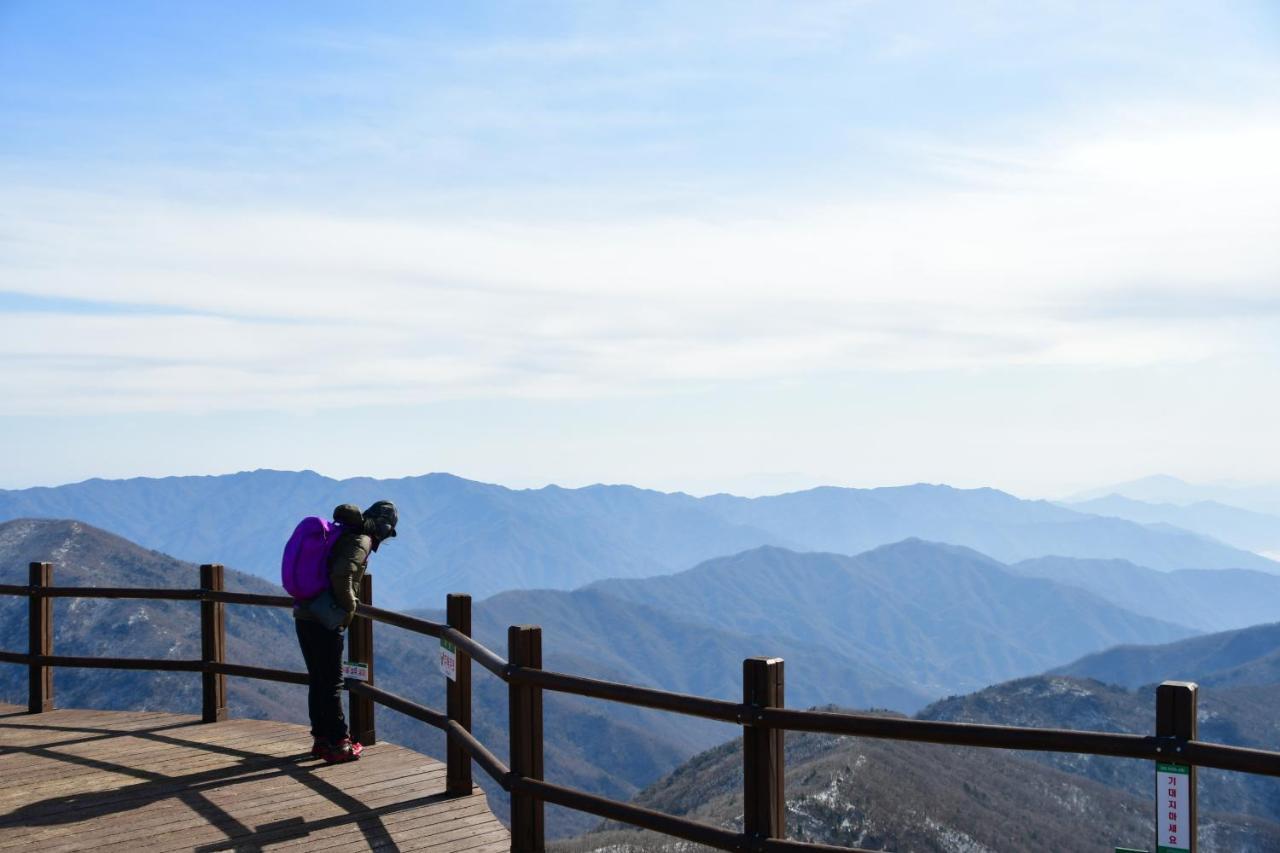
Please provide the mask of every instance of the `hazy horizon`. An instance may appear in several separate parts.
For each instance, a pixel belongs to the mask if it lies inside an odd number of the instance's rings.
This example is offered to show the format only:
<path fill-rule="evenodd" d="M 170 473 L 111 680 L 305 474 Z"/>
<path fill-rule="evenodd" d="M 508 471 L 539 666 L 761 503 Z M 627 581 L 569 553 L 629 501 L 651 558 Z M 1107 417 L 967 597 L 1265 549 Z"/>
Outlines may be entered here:
<path fill-rule="evenodd" d="M 115 477 L 89 477 L 63 482 L 44 482 L 15 486 L 0 486 L 1 491 L 19 491 L 34 488 L 53 488 L 98 480 L 161 479 L 175 477 L 217 477 L 266 471 L 285 473 L 312 473 L 336 481 L 367 478 L 382 480 L 410 479 L 436 475 L 451 476 L 470 481 L 515 490 L 536 490 L 544 488 L 580 489 L 595 486 L 618 486 L 639 488 L 674 494 L 682 493 L 697 497 L 725 494 L 749 498 L 771 496 L 819 488 L 873 489 L 933 486 L 968 490 L 988 488 L 999 490 L 1021 499 L 1066 502 L 1129 492 L 1166 484 L 1205 494 L 1197 500 L 1211 500 L 1246 509 L 1248 502 L 1214 495 L 1214 491 L 1274 490 L 1280 502 L 1280 482 L 1192 482 L 1167 474 L 1154 474 L 1131 481 L 1098 484 L 1071 492 L 1038 495 L 1019 493 L 994 483 L 960 484 L 928 480 L 858 484 L 854 483 L 814 482 L 795 474 L 775 473 L 742 476 L 739 489 L 724 488 L 662 487 L 620 481 L 592 480 L 577 482 L 554 480 L 543 482 L 507 482 L 468 476 L 463 473 L 445 470 L 412 472 L 373 477 L 367 474 L 339 475 L 312 468 L 290 469 L 267 466 L 263 468 L 180 473 L 138 474 Z M 1147 496 L 1148 503 L 1187 504 L 1193 502 L 1165 499 L 1153 500 Z M 1276 558 L 1277 552 L 1267 552 L 1265 556 Z"/>

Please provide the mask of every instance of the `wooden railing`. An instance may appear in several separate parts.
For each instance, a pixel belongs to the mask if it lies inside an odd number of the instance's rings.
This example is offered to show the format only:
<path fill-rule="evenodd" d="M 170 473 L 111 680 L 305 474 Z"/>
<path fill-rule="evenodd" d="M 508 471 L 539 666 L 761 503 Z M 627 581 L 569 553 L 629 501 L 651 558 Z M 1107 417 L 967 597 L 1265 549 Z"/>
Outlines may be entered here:
<path fill-rule="evenodd" d="M 347 680 L 352 735 L 367 745 L 375 742 L 374 707 L 379 704 L 444 731 L 447 737 L 447 791 L 459 794 L 472 793 L 472 761 L 511 795 L 512 851 L 543 851 L 543 803 L 550 803 L 724 850 L 763 851 L 847 851 L 853 848 L 785 840 L 784 731 L 803 731 L 961 746 L 1113 756 L 1183 765 L 1189 769 L 1191 844 L 1195 850 L 1195 768 L 1203 767 L 1280 777 L 1280 753 L 1202 742 L 1196 736 L 1197 685 L 1185 682 L 1166 682 L 1157 688 L 1153 736 L 915 720 L 860 714 L 785 709 L 782 659 L 749 657 L 743 663 L 743 702 L 737 703 L 543 670 L 539 626 L 510 626 L 506 659 L 471 638 L 471 596 L 458 594 L 446 597 L 446 623 L 438 623 L 361 603 L 349 635 L 349 659 L 368 664 L 368 681 Z M 27 653 L 0 651 L 0 661 L 29 666 L 29 710 L 35 714 L 54 708 L 53 667 L 85 667 L 199 672 L 202 678 L 202 720 L 212 723 L 226 718 L 226 675 L 306 685 L 307 674 L 225 662 L 225 604 L 292 607 L 290 597 L 226 592 L 221 565 L 202 565 L 200 589 L 74 588 L 53 586 L 50 563 L 31 563 L 29 585 L 0 585 L 0 595 L 25 596 L 29 603 L 30 644 Z M 743 831 L 737 832 L 632 805 L 543 780 L 542 694 L 545 689 L 742 725 L 743 729 L 744 797 Z M 199 660 L 78 657 L 54 655 L 52 599 L 61 597 L 147 599 L 201 602 L 201 655 Z M 374 682 L 373 622 L 380 622 L 452 643 L 456 650 L 456 679 L 447 681 L 447 707 L 443 713 L 377 687 Z M 471 734 L 471 661 L 475 661 L 509 685 L 509 767 Z M 360 601 L 372 602 L 372 578 L 364 575 Z"/>

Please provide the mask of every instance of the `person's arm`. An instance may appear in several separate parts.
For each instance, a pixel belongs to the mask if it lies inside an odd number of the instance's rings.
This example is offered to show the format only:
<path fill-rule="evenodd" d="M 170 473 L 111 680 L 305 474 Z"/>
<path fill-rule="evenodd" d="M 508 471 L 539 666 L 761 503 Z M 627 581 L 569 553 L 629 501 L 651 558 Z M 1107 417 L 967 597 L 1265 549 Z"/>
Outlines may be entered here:
<path fill-rule="evenodd" d="M 366 564 L 372 544 L 369 535 L 343 535 L 335 545 L 329 561 L 331 586 L 336 604 L 353 615 L 358 602 L 358 592 L 356 588 L 356 580 L 361 574 L 362 567 Z"/>

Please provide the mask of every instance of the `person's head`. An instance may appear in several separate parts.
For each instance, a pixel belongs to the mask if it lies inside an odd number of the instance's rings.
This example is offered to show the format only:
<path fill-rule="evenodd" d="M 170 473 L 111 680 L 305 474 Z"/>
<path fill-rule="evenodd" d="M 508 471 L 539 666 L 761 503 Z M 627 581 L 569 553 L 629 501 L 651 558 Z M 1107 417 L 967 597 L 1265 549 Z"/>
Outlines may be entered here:
<path fill-rule="evenodd" d="M 373 539 L 377 543 L 396 536 L 395 528 L 398 521 L 398 511 L 391 501 L 383 500 L 376 502 L 363 512 L 365 530 Z"/>

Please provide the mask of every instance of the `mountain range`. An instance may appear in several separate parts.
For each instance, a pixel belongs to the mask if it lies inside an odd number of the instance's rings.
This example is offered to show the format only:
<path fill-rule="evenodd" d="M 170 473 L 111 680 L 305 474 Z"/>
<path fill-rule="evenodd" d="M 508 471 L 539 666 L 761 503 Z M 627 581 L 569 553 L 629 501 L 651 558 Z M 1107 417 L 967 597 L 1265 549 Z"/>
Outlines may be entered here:
<path fill-rule="evenodd" d="M 1147 525 L 1160 525 L 1179 528 L 1213 538 L 1236 547 L 1264 554 L 1280 554 L 1280 515 L 1256 512 L 1216 501 L 1199 501 L 1185 505 L 1141 501 L 1117 494 L 1111 495 L 1064 505 L 1073 510 L 1124 519 Z"/>
<path fill-rule="evenodd" d="M 1182 570 L 1159 572 L 1121 560 L 1085 560 L 1046 556 L 1009 565 L 1010 572 L 1043 578 L 1085 590 L 1110 603 L 1135 613 L 1188 626 L 1201 631 L 1220 631 L 1280 620 L 1280 576 L 1249 570 Z"/>
<path fill-rule="evenodd" d="M 1159 474 L 1122 483 L 1095 488 L 1077 493 L 1065 499 L 1068 504 L 1092 500 L 1116 495 L 1147 503 L 1186 506 L 1203 502 L 1213 502 L 1269 515 L 1280 516 L 1280 484 L 1229 485 L 1191 483 L 1169 475 Z"/>
<path fill-rule="evenodd" d="M 852 554 L 910 537 L 967 546 L 1005 562 L 1048 556 L 1125 559 L 1157 570 L 1241 568 L 1280 573 L 1279 563 L 1190 532 L 1081 513 L 1043 501 L 1025 501 L 992 489 L 963 490 L 930 485 L 872 489 L 821 488 L 753 500 L 723 494 L 702 498 L 617 486 L 515 490 L 440 474 L 391 480 L 363 478 L 338 481 L 310 472 L 256 471 L 224 476 L 90 481 L 71 485 L 0 492 L 0 520 L 31 517 L 74 519 L 110 530 L 140 544 L 194 562 L 219 562 L 266 579 L 276 580 L 281 549 L 295 523 L 305 515 L 326 514 L 338 503 L 391 499 L 401 507 L 400 536 L 377 555 L 379 602 L 394 607 L 440 607 L 445 593 L 464 589 L 479 598 L 517 588 L 573 589 L 599 579 L 650 576 L 684 570 L 703 561 L 764 545 Z"/>
<path fill-rule="evenodd" d="M 673 576 L 601 581 L 588 587 L 628 601 L 661 609 L 721 630 L 734 629 L 758 638 L 758 646 L 771 648 L 788 637 L 895 674 L 932 697 L 966 691 L 1019 675 L 1032 674 L 1102 647 L 1134 642 L 1157 643 L 1184 637 L 1193 632 L 1183 626 L 1134 614 L 1087 591 L 1045 579 L 1019 576 L 1000 563 L 970 549 L 912 539 L 852 556 L 794 552 L 769 546 L 714 560 Z"/>
<path fill-rule="evenodd" d="M 1232 631 L 1226 631 L 1161 645 L 1124 645 L 1089 655 L 1053 670 L 1058 674 L 1089 678 L 1126 687 L 1137 687 L 1167 680 L 1192 680 L 1204 686 L 1221 687 L 1264 686 L 1280 683 L 1280 621 Z"/>

